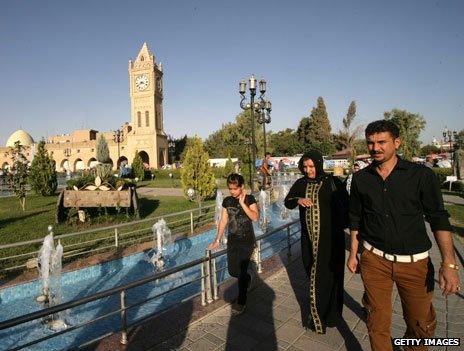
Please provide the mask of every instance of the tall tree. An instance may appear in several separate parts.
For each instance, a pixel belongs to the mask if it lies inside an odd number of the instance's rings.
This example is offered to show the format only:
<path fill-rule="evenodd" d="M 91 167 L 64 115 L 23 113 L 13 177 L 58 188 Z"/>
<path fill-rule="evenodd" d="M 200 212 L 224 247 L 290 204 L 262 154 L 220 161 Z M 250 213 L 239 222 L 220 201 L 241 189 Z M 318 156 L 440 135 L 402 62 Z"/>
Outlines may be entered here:
<path fill-rule="evenodd" d="M 302 118 L 299 124 L 297 131 L 298 140 L 303 146 L 304 150 L 316 149 L 320 150 L 323 154 L 329 154 L 336 150 L 332 141 L 331 127 L 323 97 L 319 97 L 317 100 L 317 106 L 313 108 L 309 117 Z"/>
<path fill-rule="evenodd" d="M 312 137 L 310 134 L 310 118 L 308 117 L 304 117 L 300 120 L 296 133 L 298 141 L 298 142 L 302 144 L 304 148 L 312 142 Z"/>
<path fill-rule="evenodd" d="M 185 195 L 191 187 L 195 192 L 194 196 L 200 207 L 203 199 L 213 196 L 216 189 L 215 177 L 209 163 L 209 154 L 204 150 L 202 141 L 199 137 L 195 137 L 191 146 L 187 147 L 185 158 L 181 170 L 181 181 Z"/>
<path fill-rule="evenodd" d="M 420 156 L 420 148 L 421 144 L 419 140 L 420 133 L 425 129 L 426 123 L 425 119 L 419 114 L 409 112 L 405 110 L 393 109 L 390 111 L 384 112 L 384 118 L 396 124 L 400 131 L 400 136 L 402 141 L 399 152 L 403 154 L 403 157 L 410 160 L 414 156 Z"/>
<path fill-rule="evenodd" d="M 186 146 L 187 140 L 187 135 L 184 135 L 183 137 L 176 139 L 174 139 L 174 145 L 175 143 L 174 152 L 174 160 L 177 161 L 181 160 L 181 156 Z"/>
<path fill-rule="evenodd" d="M 276 133 L 272 133 L 270 137 L 270 143 L 273 148 L 273 154 L 276 156 L 292 156 L 299 153 L 303 153 L 303 145 L 299 142 L 297 133 L 293 129 L 287 128 L 287 129 L 280 131 Z"/>
<path fill-rule="evenodd" d="M 355 127 L 353 126 L 353 122 L 356 116 L 356 102 L 352 101 L 349 106 L 346 116 L 342 120 L 343 125 L 343 129 L 340 131 L 337 139 L 341 147 L 350 149 L 352 153 L 352 158 L 355 158 L 356 154 L 355 152 L 354 143 L 356 139 L 359 135 L 361 131 L 361 126 Z"/>
<path fill-rule="evenodd" d="M 19 141 L 14 142 L 14 147 L 10 148 L 9 153 L 13 161 L 9 176 L 9 184 L 11 190 L 19 200 L 22 210 L 25 211 L 28 177 L 28 162 L 24 154 L 24 148 Z"/>
<path fill-rule="evenodd" d="M 322 97 L 318 97 L 317 102 L 317 106 L 312 109 L 311 114 L 309 120 L 309 133 L 312 139 L 316 143 L 320 143 L 324 142 L 331 141 L 331 127 L 326 108 L 326 106 Z"/>
<path fill-rule="evenodd" d="M 463 149 L 464 147 L 464 130 L 462 130 L 458 132 L 455 138 L 455 146 L 454 144 L 455 149 Z"/>
<path fill-rule="evenodd" d="M 233 157 L 237 157 L 242 161 L 249 158 L 250 145 L 251 139 L 251 120 L 250 111 L 248 110 L 236 116 L 235 122 L 231 122 L 223 125 L 220 129 L 210 135 L 205 141 L 204 145 L 205 149 L 211 157 L 216 158 Z M 263 154 L 263 136 L 262 130 L 259 125 L 255 122 L 255 140 L 258 158 Z"/>
<path fill-rule="evenodd" d="M 42 138 L 38 145 L 37 153 L 35 155 L 32 162 L 29 173 L 29 183 L 34 192 L 43 196 L 49 196 L 54 195 L 57 188 L 57 177 L 55 169 L 55 163 L 45 147 L 45 142 Z"/>

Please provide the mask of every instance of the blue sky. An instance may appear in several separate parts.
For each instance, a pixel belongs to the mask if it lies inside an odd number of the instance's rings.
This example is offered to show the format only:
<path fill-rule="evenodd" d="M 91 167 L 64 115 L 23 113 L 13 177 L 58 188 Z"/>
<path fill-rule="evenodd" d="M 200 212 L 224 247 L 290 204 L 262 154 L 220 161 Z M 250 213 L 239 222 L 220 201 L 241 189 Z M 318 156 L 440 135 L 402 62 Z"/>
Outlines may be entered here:
<path fill-rule="evenodd" d="M 318 96 L 324 96 L 333 130 L 338 131 L 350 101 L 356 100 L 358 108 L 357 124 L 364 124 L 383 117 L 383 111 L 399 108 L 422 114 L 427 119 L 427 128 L 420 138 L 427 143 L 434 136 L 440 136 L 442 128 L 464 129 L 464 20 L 464 1 L 347 1 L 175 1 L 33 1 L 11 0 L 0 3 L 0 145 L 4 145 L 12 132 L 21 127 L 36 139 L 54 134 L 66 133 L 79 128 L 113 130 L 130 118 L 127 63 L 137 55 L 143 42 L 147 42 L 155 57 L 164 64 L 164 111 L 166 132 L 177 137 L 187 134 L 205 137 L 241 112 L 239 105 L 238 82 L 253 73 L 268 80 L 268 95 L 273 104 L 271 129 L 296 128 L 301 117 L 308 115 Z"/>

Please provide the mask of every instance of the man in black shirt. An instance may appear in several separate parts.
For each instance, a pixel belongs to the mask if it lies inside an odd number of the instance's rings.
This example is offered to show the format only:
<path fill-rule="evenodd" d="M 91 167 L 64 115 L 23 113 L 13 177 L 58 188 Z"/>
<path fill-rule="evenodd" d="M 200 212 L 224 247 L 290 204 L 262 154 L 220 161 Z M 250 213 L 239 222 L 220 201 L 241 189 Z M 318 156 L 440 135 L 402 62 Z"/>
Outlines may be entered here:
<path fill-rule="evenodd" d="M 442 262 L 439 273 L 440 286 L 444 295 L 456 293 L 460 289 L 450 224 L 448 219 L 449 215 L 444 208 L 437 178 L 431 169 L 403 160 L 395 154 L 401 143 L 398 127 L 390 121 L 381 120 L 369 123 L 365 132 L 368 148 L 374 163 L 353 175 L 351 187 L 350 205 L 351 252 L 347 264 L 350 271 L 354 273 L 360 270 L 365 289 L 363 303 L 368 314 L 367 324 L 372 350 L 391 351 L 390 328 L 392 311 L 390 299 L 394 282 L 397 286 L 403 308 L 403 314 L 407 327 L 405 338 L 425 338 L 434 336 L 436 318 L 432 304 L 434 280 L 433 266 L 427 253 L 432 244 L 427 235 L 424 219 L 429 222 L 442 256 Z M 357 253 L 360 238 L 363 242 L 364 249 L 360 263 Z M 424 349 L 419 347 L 410 349 L 419 350 Z"/>

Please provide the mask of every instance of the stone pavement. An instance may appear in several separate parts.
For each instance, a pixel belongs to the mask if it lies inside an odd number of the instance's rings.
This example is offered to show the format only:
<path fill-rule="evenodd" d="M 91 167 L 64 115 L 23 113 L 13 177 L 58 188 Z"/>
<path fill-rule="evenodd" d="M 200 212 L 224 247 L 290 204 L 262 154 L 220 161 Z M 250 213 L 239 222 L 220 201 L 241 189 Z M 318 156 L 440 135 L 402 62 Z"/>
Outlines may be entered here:
<path fill-rule="evenodd" d="M 363 285 L 359 274 L 353 274 L 345 270 L 345 294 L 343 314 L 344 320 L 335 328 L 328 328 L 326 335 L 318 335 L 303 327 L 302 322 L 308 318 L 308 280 L 303 270 L 297 244 L 292 259 L 288 261 L 286 255 L 276 256 L 263 263 L 264 271 L 256 285 L 250 292 L 246 311 L 243 315 L 232 317 L 230 303 L 237 293 L 235 281 L 231 280 L 220 286 L 220 299 L 209 305 L 203 307 L 197 302 L 187 301 L 180 305 L 178 311 L 159 315 L 152 320 L 132 329 L 129 335 L 129 344 L 124 346 L 119 343 L 119 335 L 115 334 L 90 346 L 85 350 L 153 350 L 179 350 L 186 351 L 221 350 L 286 350 L 290 351 L 307 350 L 345 350 L 353 351 L 370 349 L 361 301 L 363 293 Z M 461 347 L 432 347 L 428 350 L 444 350 L 455 351 L 464 349 L 464 292 L 444 298 L 441 294 L 436 277 L 434 303 L 438 323 L 435 337 L 460 337 Z M 405 330 L 400 299 L 395 289 L 392 296 L 393 314 L 391 331 L 393 337 L 401 337 Z M 437 246 L 432 239 L 431 257 L 437 272 L 441 259 Z M 464 266 L 464 248 L 459 242 L 455 243 L 457 257 L 460 267 Z M 464 272 L 461 268 L 459 272 L 462 286 L 464 284 Z"/>
<path fill-rule="evenodd" d="M 137 192 L 138 196 L 142 196 L 140 195 L 153 197 L 160 196 L 184 196 L 183 189 L 179 188 L 155 188 L 143 187 L 139 187 L 138 189 L 137 187 Z"/>
<path fill-rule="evenodd" d="M 345 304 L 343 312 L 344 321 L 335 328 L 328 328 L 326 335 L 318 335 L 302 327 L 302 319 L 306 320 L 308 314 L 307 305 L 308 282 L 299 257 L 267 279 L 261 281 L 259 286 L 250 292 L 247 309 L 243 315 L 231 317 L 230 303 L 221 307 L 189 325 L 186 330 L 171 338 L 148 349 L 151 350 L 170 350 L 174 349 L 198 351 L 203 350 L 287 350 L 291 351 L 304 350 L 371 350 L 361 305 L 363 287 L 360 275 L 346 272 L 345 279 Z M 462 293 L 444 298 L 436 281 L 434 301 L 438 323 L 435 337 L 459 337 L 464 344 L 464 297 Z M 405 330 L 400 299 L 395 288 L 392 298 L 393 309 L 392 328 L 392 337 L 401 337 Z M 437 270 L 441 259 L 435 242 L 430 254 Z M 457 243 L 458 259 L 463 266 L 464 248 Z M 459 347 L 449 347 L 445 350 L 462 350 L 464 346 Z M 460 270 L 461 283 L 464 283 L 464 273 Z M 445 348 L 434 347 L 429 350 L 444 350 Z"/>
<path fill-rule="evenodd" d="M 460 205 L 464 205 L 464 198 L 460 197 L 461 196 L 453 195 L 443 194 L 443 201 L 446 203 L 448 203 Z"/>

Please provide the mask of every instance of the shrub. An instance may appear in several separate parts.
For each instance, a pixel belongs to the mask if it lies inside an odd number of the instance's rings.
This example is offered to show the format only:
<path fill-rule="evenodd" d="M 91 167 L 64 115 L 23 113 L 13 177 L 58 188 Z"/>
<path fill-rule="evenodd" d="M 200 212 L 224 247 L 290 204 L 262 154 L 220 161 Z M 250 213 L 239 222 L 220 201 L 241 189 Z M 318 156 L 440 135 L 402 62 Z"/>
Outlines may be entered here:
<path fill-rule="evenodd" d="M 96 156 L 98 163 L 95 168 L 96 168 L 96 174 L 100 177 L 102 181 L 107 181 L 112 174 L 112 166 L 110 162 L 109 151 L 107 142 L 103 135 L 100 135 L 100 138 L 98 139 L 97 146 Z"/>
<path fill-rule="evenodd" d="M 452 175 L 452 169 L 450 168 L 432 168 L 432 169 L 437 176 L 438 178 L 439 184 L 441 185 L 446 181 L 446 177 Z"/>
<path fill-rule="evenodd" d="M 13 162 L 13 164 L 9 174 L 9 179 L 10 187 L 12 191 L 19 200 L 22 210 L 25 211 L 26 200 L 27 190 L 28 172 L 27 165 L 28 162 L 24 154 L 23 155 L 24 148 L 19 141 L 16 141 L 13 148 L 10 148 L 9 152 L 11 155 Z"/>
<path fill-rule="evenodd" d="M 132 169 L 133 176 L 139 179 L 139 180 L 143 180 L 145 177 L 145 170 L 142 159 L 138 152 L 136 151 L 134 158 L 131 165 Z"/>
<path fill-rule="evenodd" d="M 54 195 L 58 185 L 57 181 L 57 177 L 55 169 L 55 164 L 53 160 L 49 155 L 45 147 L 45 141 L 41 140 L 38 145 L 38 149 L 36 154 L 33 159 L 29 173 L 29 183 L 33 191 L 37 194 L 44 196 L 49 196 Z"/>
<path fill-rule="evenodd" d="M 78 177 L 67 181 L 67 188 L 68 190 L 72 190 L 74 186 L 75 186 L 79 189 L 83 187 L 88 184 L 93 184 L 95 180 L 95 175 L 90 172 L 84 172 Z"/>
<path fill-rule="evenodd" d="M 182 169 L 181 170 L 181 179 L 184 192 L 187 194 L 187 190 L 191 188 L 195 190 L 195 196 L 196 200 L 200 206 L 203 199 L 214 196 L 216 189 L 215 177 L 209 164 L 209 158 L 208 153 L 204 151 L 203 144 L 200 138 L 195 137 L 191 145 L 187 149 Z"/>
<path fill-rule="evenodd" d="M 462 192 L 464 192 L 464 183 L 460 181 L 456 181 L 451 183 L 451 191 Z M 444 182 L 441 187 L 443 188 L 441 189 L 445 189 L 449 190 L 449 182 Z"/>
<path fill-rule="evenodd" d="M 105 138 L 103 134 L 101 134 L 98 140 L 97 145 L 96 157 L 98 162 L 103 163 L 109 163 L 110 158 L 109 156 L 109 152 L 108 145 Z"/>

